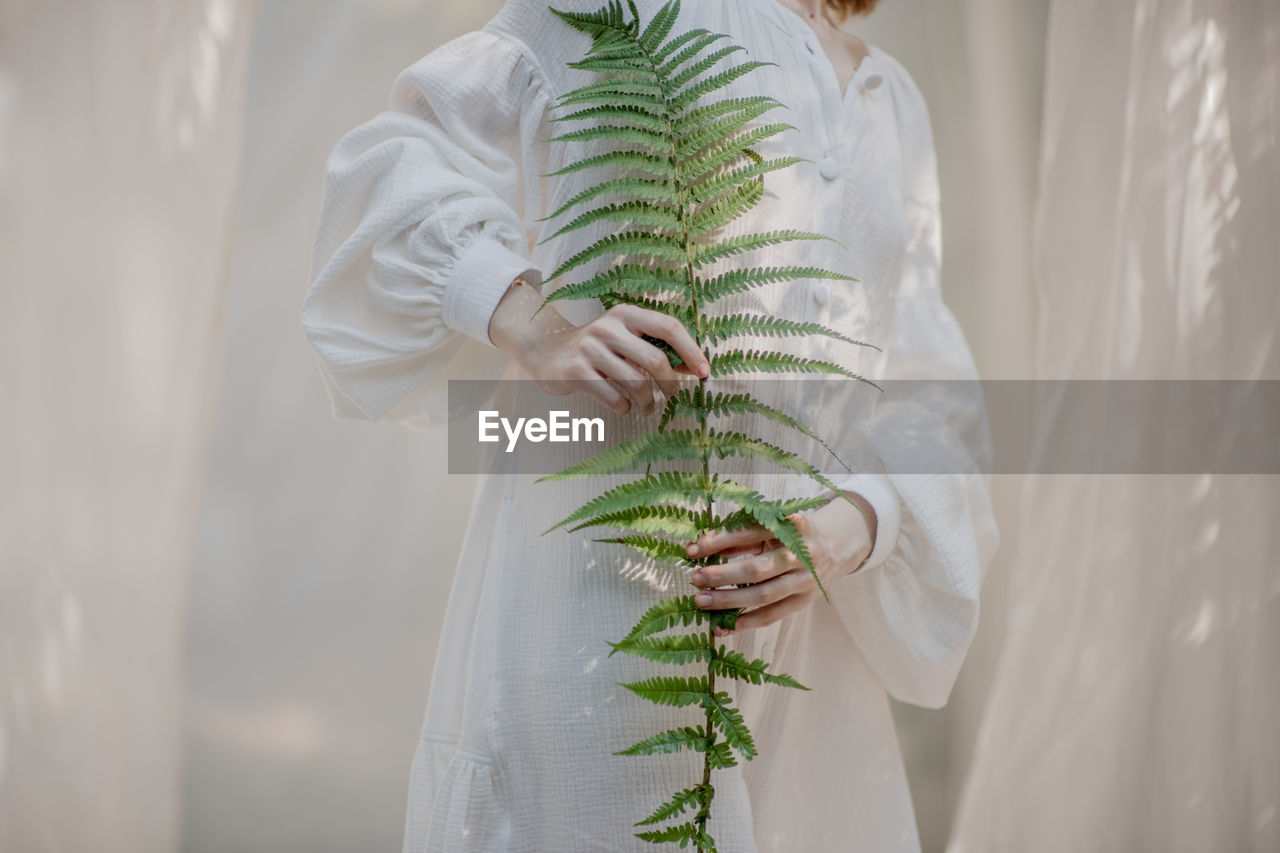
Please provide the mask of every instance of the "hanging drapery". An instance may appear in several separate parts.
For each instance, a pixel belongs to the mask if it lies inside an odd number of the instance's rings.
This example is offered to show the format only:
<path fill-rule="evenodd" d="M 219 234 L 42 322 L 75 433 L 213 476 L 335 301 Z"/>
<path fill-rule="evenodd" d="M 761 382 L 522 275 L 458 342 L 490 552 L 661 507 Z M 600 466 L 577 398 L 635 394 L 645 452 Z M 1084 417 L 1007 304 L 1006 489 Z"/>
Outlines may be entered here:
<path fill-rule="evenodd" d="M 1275 568 L 1280 482 L 1264 475 L 1097 476 L 1031 477 L 1025 492 L 1026 521 L 1011 583 L 1009 628 L 949 850 L 955 853 L 1018 851 L 1271 851 L 1280 843 L 1280 572 Z M 1035 243 L 1039 305 L 1037 373 L 1041 378 L 1154 379 L 1279 379 L 1280 168 L 1276 124 L 1280 108 L 1280 6 L 1265 0 L 1139 0 L 1054 3 L 1050 21 L 1043 146 Z M 1133 434 L 1159 435 L 1160 422 L 1131 424 Z M 1048 424 L 1042 438 L 1051 445 L 1058 436 Z"/>
<path fill-rule="evenodd" d="M 253 9 L 250 0 L 186 0 L 182 2 L 0 3 L 0 311 L 5 331 L 0 337 L 0 723 L 0 850 L 170 851 L 177 847 L 182 679 L 180 663 L 186 577 L 194 515 L 202 484 L 208 420 L 218 381 L 214 352 L 240 143 L 242 75 Z"/>

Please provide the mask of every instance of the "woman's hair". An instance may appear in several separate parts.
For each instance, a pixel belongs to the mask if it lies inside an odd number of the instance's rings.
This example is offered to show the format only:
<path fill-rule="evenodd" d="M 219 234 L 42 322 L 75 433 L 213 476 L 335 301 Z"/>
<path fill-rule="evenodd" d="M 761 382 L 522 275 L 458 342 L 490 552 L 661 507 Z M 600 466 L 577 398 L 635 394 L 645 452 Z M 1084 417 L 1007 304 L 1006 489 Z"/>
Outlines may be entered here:
<path fill-rule="evenodd" d="M 836 12 L 841 23 L 850 16 L 870 13 L 876 4 L 878 0 L 826 0 L 827 6 Z"/>

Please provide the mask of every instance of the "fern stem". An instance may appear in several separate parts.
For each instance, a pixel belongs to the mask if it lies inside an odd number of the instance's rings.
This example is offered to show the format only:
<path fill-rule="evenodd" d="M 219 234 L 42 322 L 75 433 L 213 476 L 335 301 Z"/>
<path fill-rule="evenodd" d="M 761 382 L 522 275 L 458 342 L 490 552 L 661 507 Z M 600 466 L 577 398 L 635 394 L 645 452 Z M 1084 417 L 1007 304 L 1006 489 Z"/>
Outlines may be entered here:
<path fill-rule="evenodd" d="M 689 216 L 690 212 L 677 161 L 676 136 L 665 81 L 653 65 L 652 58 L 646 50 L 645 56 L 659 81 L 671 142 L 672 177 L 680 214 L 680 238 L 685 254 L 685 270 L 693 322 L 695 343 L 710 362 L 710 354 L 703 340 L 703 318 L 697 292 L 694 288 L 695 272 L 692 243 L 690 239 Z M 705 853 L 704 840 L 708 837 L 706 831 L 715 790 L 711 783 L 712 757 L 717 736 L 710 702 L 705 710 L 705 726 L 708 737 L 704 759 L 703 775 L 701 785 L 706 794 L 694 820 L 697 830 L 695 841 L 698 853 Z M 703 482 L 708 488 L 704 529 L 711 529 L 715 522 L 714 503 L 710 490 L 710 452 L 708 440 L 708 415 L 706 407 L 706 378 L 699 378 L 698 410 L 697 415 L 701 440 L 705 448 L 702 461 Z M 708 695 L 715 696 L 715 661 L 717 656 L 715 630 L 717 621 L 713 619 L 708 622 L 708 644 L 707 671 Z M 704 556 L 698 560 L 703 566 L 709 562 Z"/>

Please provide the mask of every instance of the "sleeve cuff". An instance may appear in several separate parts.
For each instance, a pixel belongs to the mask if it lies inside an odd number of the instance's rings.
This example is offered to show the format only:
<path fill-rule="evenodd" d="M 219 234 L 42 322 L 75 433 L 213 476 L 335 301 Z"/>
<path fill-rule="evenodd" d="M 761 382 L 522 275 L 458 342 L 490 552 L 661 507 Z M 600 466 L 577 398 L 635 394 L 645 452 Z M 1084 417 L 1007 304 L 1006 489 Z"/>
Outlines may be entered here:
<path fill-rule="evenodd" d="M 495 239 L 480 239 L 468 246 L 457 260 L 446 283 L 442 303 L 442 320 L 444 324 L 490 347 L 495 347 L 488 335 L 488 325 L 494 311 L 513 280 L 522 276 L 534 284 L 541 283 L 541 273 L 526 260 Z"/>
<path fill-rule="evenodd" d="M 843 491 L 855 492 L 865 498 L 875 511 L 877 520 L 876 540 L 872 552 L 855 572 L 873 568 L 885 562 L 896 546 L 901 524 L 901 504 L 897 491 L 887 476 L 879 473 L 859 473 L 849 475 L 835 483 Z"/>

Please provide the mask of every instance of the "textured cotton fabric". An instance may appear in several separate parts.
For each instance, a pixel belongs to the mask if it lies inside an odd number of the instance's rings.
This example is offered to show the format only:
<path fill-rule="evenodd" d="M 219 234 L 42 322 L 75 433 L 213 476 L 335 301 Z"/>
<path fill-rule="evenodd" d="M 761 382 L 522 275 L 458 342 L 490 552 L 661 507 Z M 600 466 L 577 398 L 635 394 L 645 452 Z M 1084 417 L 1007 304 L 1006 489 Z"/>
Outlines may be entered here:
<path fill-rule="evenodd" d="M 583 55 L 591 41 L 536 2 L 511 2 L 483 28 L 443 45 L 403 72 L 393 86 L 390 108 L 340 139 L 330 158 L 311 289 L 301 312 L 337 417 L 426 425 L 445 418 L 447 379 L 518 377 L 518 369 L 486 338 L 489 318 L 512 278 L 540 278 L 606 230 L 582 231 L 539 243 L 567 220 L 538 222 L 601 174 L 540 177 L 596 149 L 541 142 L 566 128 L 549 122 L 556 97 L 591 78 L 565 66 Z M 644 736 L 702 720 L 701 710 L 653 706 L 616 684 L 680 670 L 608 651 L 651 603 L 691 589 L 685 569 L 639 559 L 625 548 L 593 542 L 591 532 L 539 534 L 622 477 L 538 484 L 498 460 L 482 486 L 454 579 L 410 786 L 404 850 L 470 853 L 655 849 L 634 837 L 634 822 L 701 776 L 701 755 L 613 756 Z M 879 518 L 876 550 L 859 570 L 828 585 L 831 597 L 766 628 L 734 634 L 725 643 L 799 679 L 811 691 L 727 683 L 760 749 L 757 759 L 717 773 L 711 832 L 721 851 L 914 851 L 920 846 L 886 695 L 933 708 L 945 703 L 977 623 L 980 576 L 998 540 L 981 474 L 981 407 L 963 399 L 831 394 L 814 383 L 791 383 L 778 392 L 780 405 L 806 418 L 852 465 L 837 484 L 867 496 Z M 785 243 L 737 257 L 726 266 L 803 264 L 845 272 L 859 281 L 807 281 L 768 286 L 724 300 L 716 311 L 752 311 L 823 323 L 881 350 L 829 340 L 746 339 L 741 343 L 834 360 L 891 388 L 893 379 L 973 379 L 973 363 L 957 322 L 941 300 L 938 186 L 927 108 L 906 70 L 874 45 L 844 93 L 811 28 L 776 0 L 686 2 L 675 28 L 702 27 L 728 35 L 752 57 L 778 63 L 751 73 L 714 97 L 770 94 L 790 107 L 765 116 L 795 127 L 756 146 L 764 158 L 794 154 L 810 160 L 765 176 L 762 204 L 723 229 L 722 236 L 784 227 L 818 231 L 839 241 Z M 820 486 L 727 460 L 720 470 L 777 498 L 818 494 Z M 619 418 L 583 405 L 574 413 L 601 414 L 621 439 L 653 429 L 655 419 Z M 561 313 L 582 324 L 602 311 L 595 301 L 558 303 Z M 791 440 L 778 425 L 749 422 L 736 427 L 782 445 Z M 922 453 L 935 473 L 905 473 Z M 590 11 L 595 3 L 565 2 L 556 8 Z M 605 261 L 564 277 L 582 281 Z M 639 0 L 643 21 L 661 4 Z M 795 447 L 817 463 L 822 449 Z"/>

